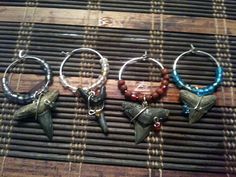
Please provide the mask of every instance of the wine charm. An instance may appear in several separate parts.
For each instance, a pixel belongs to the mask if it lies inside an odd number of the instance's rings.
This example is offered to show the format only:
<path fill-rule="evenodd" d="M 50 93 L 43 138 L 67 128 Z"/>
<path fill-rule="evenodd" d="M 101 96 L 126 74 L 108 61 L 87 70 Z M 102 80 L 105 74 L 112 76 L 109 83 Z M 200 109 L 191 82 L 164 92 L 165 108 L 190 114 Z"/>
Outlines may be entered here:
<path fill-rule="evenodd" d="M 52 82 L 52 73 L 50 68 L 48 64 L 43 60 L 39 58 L 25 54 L 23 54 L 23 50 L 22 49 L 19 53 L 19 59 L 10 64 L 5 71 L 4 75 L 2 79 L 2 82 L 4 94 L 9 100 L 15 103 L 26 105 L 17 110 L 14 114 L 14 119 L 18 120 L 31 117 L 36 118 L 34 119 L 38 121 L 44 132 L 47 136 L 49 140 L 52 140 L 53 134 L 53 127 L 51 111 L 55 106 L 55 102 L 59 94 L 60 93 L 56 90 L 48 91 L 48 87 Z M 13 68 L 18 64 L 25 61 L 26 60 L 33 60 L 40 64 L 43 68 L 46 75 L 46 81 L 44 86 L 38 90 L 32 93 L 30 93 L 22 94 L 13 92 L 9 85 L 8 77 L 7 76 L 9 71 Z"/>
<path fill-rule="evenodd" d="M 126 62 L 121 68 L 119 72 L 119 76 L 118 87 L 124 96 L 125 94 L 125 99 L 133 102 L 125 101 L 122 103 L 122 108 L 125 114 L 130 120 L 130 121 L 134 123 L 135 129 L 135 143 L 140 143 L 148 136 L 150 131 L 153 130 L 159 132 L 161 128 L 162 123 L 167 120 L 169 114 L 169 110 L 161 108 L 153 108 L 148 104 L 158 100 L 167 90 L 169 82 L 169 78 L 167 69 L 165 69 L 161 63 L 155 59 L 151 58 L 148 58 L 146 53 L 141 57 L 131 59 Z M 149 94 L 143 94 L 140 92 L 130 91 L 125 83 L 125 80 L 122 80 L 122 74 L 126 66 L 135 62 L 140 61 L 148 61 L 148 60 L 153 62 L 157 64 L 161 68 L 162 78 L 161 86 L 151 93 Z M 142 104 L 134 103 L 134 102 L 139 102 Z"/>
<path fill-rule="evenodd" d="M 108 60 L 101 55 L 100 53 L 93 49 L 87 48 L 79 48 L 69 52 L 65 53 L 66 57 L 65 58 L 61 64 L 60 69 L 60 80 L 63 86 L 66 88 L 70 89 L 74 94 L 79 95 L 82 97 L 87 105 L 88 111 L 88 115 L 91 116 L 95 116 L 95 117 L 99 124 L 104 134 L 108 134 L 108 129 L 103 110 L 104 108 L 106 96 L 106 90 L 105 85 L 107 78 L 108 73 L 109 71 L 109 67 Z M 91 85 L 90 86 L 81 88 L 70 85 L 63 74 L 63 68 L 68 59 L 76 52 L 92 52 L 96 54 L 100 57 L 101 71 L 101 73 L 96 81 L 96 82 Z"/>
<path fill-rule="evenodd" d="M 190 123 L 194 123 L 200 120 L 203 116 L 205 114 L 215 105 L 216 100 L 216 96 L 214 95 L 213 94 L 222 81 L 223 79 L 223 69 L 220 65 L 218 61 L 210 54 L 206 52 L 199 50 L 197 50 L 191 43 L 191 49 L 183 53 L 177 57 L 174 63 L 172 76 L 174 81 L 178 88 L 182 89 L 186 89 L 180 91 L 180 98 L 184 105 L 183 106 L 183 111 L 186 116 L 188 116 L 189 122 Z M 188 55 L 189 54 L 194 54 L 203 55 L 208 57 L 213 61 L 215 62 L 217 66 L 216 71 L 216 77 L 214 83 L 211 85 L 200 88 L 187 84 L 182 80 L 177 72 L 176 67 L 177 67 L 177 63 L 184 55 Z"/>

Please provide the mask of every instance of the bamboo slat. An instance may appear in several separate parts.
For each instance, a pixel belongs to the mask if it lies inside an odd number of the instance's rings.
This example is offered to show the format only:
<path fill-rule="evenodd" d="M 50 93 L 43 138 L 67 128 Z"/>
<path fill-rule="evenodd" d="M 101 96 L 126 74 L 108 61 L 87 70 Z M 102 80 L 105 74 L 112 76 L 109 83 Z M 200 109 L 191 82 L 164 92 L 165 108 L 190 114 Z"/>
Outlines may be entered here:
<path fill-rule="evenodd" d="M 50 64 L 54 75 L 53 84 L 49 89 L 58 89 L 60 93 L 55 110 L 52 111 L 54 134 L 53 141 L 49 141 L 36 121 L 32 118 L 19 121 L 14 120 L 13 114 L 20 106 L 10 102 L 5 98 L 0 85 L 0 156 L 0 176 L 80 176 L 85 177 L 106 176 L 110 177 L 123 176 L 135 176 L 139 177 L 148 176 L 184 177 L 203 176 L 207 177 L 236 176 L 236 143 L 235 98 L 236 64 L 235 58 L 236 50 L 236 21 L 235 2 L 231 0 L 223 1 L 199 1 L 195 0 L 187 1 L 169 0 L 153 1 L 123 0 L 119 1 L 111 0 L 54 1 L 44 0 L 27 0 L 11 1 L 1 0 L 0 5 L 0 79 L 8 65 L 17 58 L 18 51 L 24 49 L 30 54 L 44 59 Z M 149 56 L 158 59 L 171 73 L 173 62 L 177 56 L 190 48 L 190 43 L 199 49 L 210 53 L 217 58 L 224 69 L 224 81 L 215 94 L 217 98 L 216 106 L 212 109 L 196 124 L 189 124 L 182 114 L 182 108 L 179 98 L 179 89 L 171 82 L 167 95 L 151 106 L 165 108 L 170 110 L 169 120 L 163 124 L 160 133 L 155 134 L 153 130 L 143 143 L 136 145 L 134 141 L 134 127 L 123 113 L 121 105 L 125 98 L 117 88 L 118 72 L 123 63 L 131 58 L 141 56 L 146 50 Z M 109 134 L 105 136 L 95 120 L 87 115 L 87 108 L 82 98 L 76 97 L 69 91 L 63 88 L 59 82 L 58 73 L 60 65 L 64 57 L 61 51 L 67 52 L 80 47 L 88 47 L 96 49 L 109 60 L 110 71 L 107 83 L 107 97 L 104 111 L 109 129 Z M 74 85 L 82 86 L 92 82 L 100 73 L 99 59 L 91 53 L 81 53 L 72 57 L 64 68 L 65 74 Z M 215 76 L 214 72 L 215 66 L 206 58 L 194 56 L 188 56 L 179 62 L 178 71 L 186 82 L 200 86 L 211 84 Z M 158 68 L 153 64 L 143 62 L 131 65 L 126 68 L 123 76 L 131 90 L 141 84 L 150 85 L 155 87 L 160 85 L 160 73 Z M 29 62 L 14 69 L 11 86 L 19 92 L 25 92 L 37 89 L 44 77 L 41 68 L 33 62 Z"/>

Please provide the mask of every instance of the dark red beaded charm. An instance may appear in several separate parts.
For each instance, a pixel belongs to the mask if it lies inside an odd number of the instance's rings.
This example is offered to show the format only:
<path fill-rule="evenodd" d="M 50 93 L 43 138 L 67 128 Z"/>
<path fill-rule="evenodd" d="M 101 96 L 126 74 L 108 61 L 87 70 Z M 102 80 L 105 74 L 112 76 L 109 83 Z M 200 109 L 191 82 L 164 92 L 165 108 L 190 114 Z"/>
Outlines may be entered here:
<path fill-rule="evenodd" d="M 160 122 L 156 122 L 153 127 L 155 132 L 159 132 L 161 129 L 161 123 Z"/>

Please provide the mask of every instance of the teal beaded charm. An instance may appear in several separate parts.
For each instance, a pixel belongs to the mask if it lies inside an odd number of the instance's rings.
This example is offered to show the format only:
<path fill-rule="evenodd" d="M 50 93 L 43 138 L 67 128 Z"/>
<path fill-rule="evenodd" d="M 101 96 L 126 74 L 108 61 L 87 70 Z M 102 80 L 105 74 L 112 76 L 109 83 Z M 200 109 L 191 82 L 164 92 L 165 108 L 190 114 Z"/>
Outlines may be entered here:
<path fill-rule="evenodd" d="M 223 80 L 223 69 L 220 65 L 218 61 L 210 54 L 203 51 L 198 50 L 197 51 L 193 45 L 191 45 L 191 49 L 183 53 L 177 57 L 174 63 L 173 68 L 172 76 L 173 80 L 177 87 L 181 89 L 186 89 L 180 91 L 180 97 L 183 103 L 184 103 L 183 108 L 183 113 L 188 116 L 189 122 L 190 123 L 194 123 L 198 121 L 202 116 L 210 110 L 215 103 L 216 102 L 216 98 L 213 94 L 216 90 Z M 217 66 L 216 70 L 216 74 L 214 83 L 210 85 L 206 86 L 202 88 L 198 88 L 194 86 L 185 83 L 180 77 L 176 70 L 177 63 L 181 57 L 185 55 L 191 53 L 205 55 L 215 62 Z"/>

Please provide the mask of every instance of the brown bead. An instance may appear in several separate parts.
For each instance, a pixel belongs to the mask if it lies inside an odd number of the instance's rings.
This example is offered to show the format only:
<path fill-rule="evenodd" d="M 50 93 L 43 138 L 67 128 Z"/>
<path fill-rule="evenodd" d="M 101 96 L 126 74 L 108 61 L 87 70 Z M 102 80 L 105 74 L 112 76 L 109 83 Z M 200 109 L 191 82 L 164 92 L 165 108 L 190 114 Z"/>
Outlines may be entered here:
<path fill-rule="evenodd" d="M 168 80 L 163 79 L 161 83 L 162 86 L 166 85 L 167 86 L 168 86 L 169 82 Z"/>
<path fill-rule="evenodd" d="M 143 94 L 139 94 L 138 96 L 138 100 L 139 102 L 143 102 L 144 100 L 144 95 Z"/>
<path fill-rule="evenodd" d="M 125 80 L 120 80 L 118 81 L 118 85 L 119 89 L 122 85 L 125 85 Z"/>
<path fill-rule="evenodd" d="M 152 100 L 152 96 L 151 95 L 147 95 L 146 97 L 146 101 L 149 102 L 153 101 Z"/>
<path fill-rule="evenodd" d="M 157 92 L 152 92 L 151 96 L 152 94 L 152 100 L 155 101 L 158 99 L 159 95 Z"/>
<path fill-rule="evenodd" d="M 170 78 L 168 74 L 165 74 L 163 77 L 164 80 L 168 80 L 168 82 Z"/>
<path fill-rule="evenodd" d="M 159 88 L 155 91 L 159 94 L 159 96 L 163 94 L 164 92 L 165 91 L 161 88 Z"/>
<path fill-rule="evenodd" d="M 124 96 L 128 99 L 130 99 L 130 98 L 132 94 L 132 92 L 128 90 L 126 90 L 124 95 L 126 95 Z"/>
<path fill-rule="evenodd" d="M 165 68 L 161 70 L 162 75 L 165 75 L 169 73 L 169 71 Z"/>
<path fill-rule="evenodd" d="M 136 93 L 132 93 L 131 97 L 129 98 L 133 101 L 138 101 L 138 95 L 137 97 Z"/>
<path fill-rule="evenodd" d="M 162 92 L 166 92 L 168 88 L 168 86 L 166 85 L 164 85 L 160 88 L 164 91 Z"/>
<path fill-rule="evenodd" d="M 127 85 L 122 85 L 120 88 L 121 92 L 124 93 L 127 89 Z"/>

